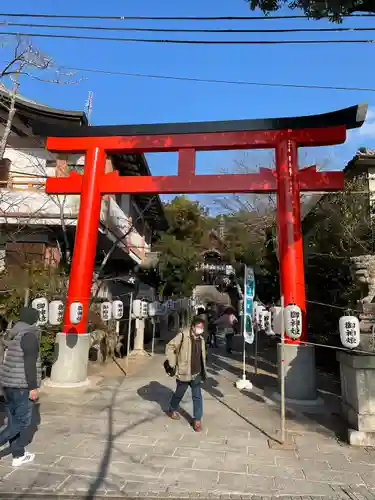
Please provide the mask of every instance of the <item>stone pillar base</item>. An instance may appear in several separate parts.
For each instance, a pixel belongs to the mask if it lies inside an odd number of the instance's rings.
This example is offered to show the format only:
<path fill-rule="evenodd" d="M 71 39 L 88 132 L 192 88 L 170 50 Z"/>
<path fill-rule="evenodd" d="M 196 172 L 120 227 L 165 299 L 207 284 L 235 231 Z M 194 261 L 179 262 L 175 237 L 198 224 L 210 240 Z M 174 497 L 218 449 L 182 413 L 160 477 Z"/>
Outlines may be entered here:
<path fill-rule="evenodd" d="M 357 355 L 350 353 L 342 352 L 338 352 L 337 357 L 340 364 L 341 391 L 342 393 L 342 415 L 348 424 L 348 439 L 351 444 L 358 446 L 373 446 L 373 444 L 363 444 L 375 441 L 375 355 Z"/>
<path fill-rule="evenodd" d="M 141 357 L 149 356 L 149 353 L 143 349 L 135 349 L 131 351 L 128 358 Z"/>
<path fill-rule="evenodd" d="M 348 429 L 348 443 L 353 446 L 366 447 L 375 447 L 375 432 L 372 432 L 360 431 L 352 429 Z"/>
<path fill-rule="evenodd" d="M 88 357 L 90 345 L 90 334 L 70 334 L 58 333 L 56 337 L 55 348 L 55 361 L 52 367 L 51 376 L 46 385 L 53 387 L 62 387 L 71 388 L 84 386 L 89 384 L 87 377 Z"/>
<path fill-rule="evenodd" d="M 315 359 L 315 351 L 313 346 L 293 344 L 284 344 L 283 351 L 285 386 L 285 398 L 290 402 L 294 404 L 300 404 L 306 406 L 317 404 L 316 374 Z M 278 344 L 278 371 L 279 389 L 281 378 L 281 344 Z"/>

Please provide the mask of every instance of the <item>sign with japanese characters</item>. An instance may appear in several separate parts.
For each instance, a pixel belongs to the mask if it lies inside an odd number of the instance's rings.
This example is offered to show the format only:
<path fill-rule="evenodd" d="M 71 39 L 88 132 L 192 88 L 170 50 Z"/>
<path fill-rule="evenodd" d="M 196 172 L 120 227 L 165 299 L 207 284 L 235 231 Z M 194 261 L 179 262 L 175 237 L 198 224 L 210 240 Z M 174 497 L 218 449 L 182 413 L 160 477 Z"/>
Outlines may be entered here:
<path fill-rule="evenodd" d="M 83 317 L 83 304 L 79 302 L 73 302 L 70 307 L 70 319 L 71 323 L 76 324 L 80 323 Z"/>
<path fill-rule="evenodd" d="M 290 304 L 285 307 L 284 312 L 284 319 L 285 331 L 289 338 L 296 340 L 301 337 L 302 333 L 302 314 L 301 309 L 296 304 Z"/>
<path fill-rule="evenodd" d="M 350 349 L 353 349 L 359 346 L 360 342 L 360 330 L 359 319 L 354 316 L 344 316 L 340 318 L 339 323 L 340 339 L 343 346 Z"/>
<path fill-rule="evenodd" d="M 103 302 L 100 307 L 100 309 L 101 319 L 106 322 L 111 320 L 112 316 L 112 304 L 109 302 Z"/>
<path fill-rule="evenodd" d="M 244 298 L 243 302 L 244 306 L 244 320 L 243 325 L 245 342 L 251 344 L 254 342 L 255 334 L 254 336 L 253 315 L 253 301 L 255 293 L 255 277 L 253 268 L 245 266 L 244 287 Z"/>
<path fill-rule="evenodd" d="M 54 326 L 61 324 L 63 322 L 64 314 L 64 303 L 60 300 L 55 300 L 50 302 L 49 307 L 49 323 Z"/>
<path fill-rule="evenodd" d="M 48 300 L 43 297 L 39 297 L 41 298 L 37 298 L 32 301 L 31 307 L 37 310 L 39 314 L 39 319 L 37 323 L 37 324 L 42 326 L 47 324 L 48 322 Z"/>
<path fill-rule="evenodd" d="M 122 301 L 120 300 L 114 300 L 112 303 L 112 310 L 113 318 L 117 321 L 118 321 L 123 317 L 124 311 L 124 306 Z"/>

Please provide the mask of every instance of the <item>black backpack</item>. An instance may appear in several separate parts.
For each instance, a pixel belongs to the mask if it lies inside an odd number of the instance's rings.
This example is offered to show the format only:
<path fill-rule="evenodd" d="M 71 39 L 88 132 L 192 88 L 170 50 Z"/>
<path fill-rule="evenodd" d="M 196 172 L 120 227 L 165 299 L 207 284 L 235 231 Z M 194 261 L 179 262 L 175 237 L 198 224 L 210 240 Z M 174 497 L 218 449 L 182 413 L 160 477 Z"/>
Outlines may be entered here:
<path fill-rule="evenodd" d="M 177 367 L 177 361 L 182 348 L 183 343 L 184 339 L 184 335 L 182 332 L 182 338 L 180 346 L 177 354 L 176 355 L 176 366 L 174 367 L 171 366 L 167 358 L 163 363 L 164 369 L 165 371 L 168 376 L 173 377 L 176 375 Z"/>

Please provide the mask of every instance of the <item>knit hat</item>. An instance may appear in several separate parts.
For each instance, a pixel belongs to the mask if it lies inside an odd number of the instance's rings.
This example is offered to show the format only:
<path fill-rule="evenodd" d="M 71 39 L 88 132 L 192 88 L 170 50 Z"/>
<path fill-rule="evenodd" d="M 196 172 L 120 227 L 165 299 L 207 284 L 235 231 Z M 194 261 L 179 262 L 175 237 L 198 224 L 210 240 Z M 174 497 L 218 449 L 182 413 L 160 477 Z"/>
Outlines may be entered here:
<path fill-rule="evenodd" d="M 20 314 L 20 321 L 27 324 L 32 325 L 36 324 L 39 319 L 39 313 L 36 309 L 32 308 L 26 308 L 26 307 L 21 309 Z"/>

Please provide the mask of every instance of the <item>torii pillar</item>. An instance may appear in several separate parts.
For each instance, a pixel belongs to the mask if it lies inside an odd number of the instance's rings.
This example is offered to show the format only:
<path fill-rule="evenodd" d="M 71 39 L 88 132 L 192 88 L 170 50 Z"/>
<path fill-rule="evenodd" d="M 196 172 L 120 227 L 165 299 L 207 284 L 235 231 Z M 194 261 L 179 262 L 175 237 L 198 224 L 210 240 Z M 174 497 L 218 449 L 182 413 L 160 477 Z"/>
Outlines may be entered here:
<path fill-rule="evenodd" d="M 100 214 L 101 195 L 121 193 L 138 194 L 229 193 L 277 193 L 277 218 L 280 260 L 281 290 L 286 305 L 295 302 L 303 312 L 302 338 L 295 341 L 287 337 L 284 358 L 286 374 L 286 397 L 297 400 L 309 400 L 316 399 L 314 349 L 303 344 L 308 340 L 307 326 L 302 234 L 300 212 L 300 191 L 334 191 L 344 189 L 344 177 L 342 172 L 318 172 L 315 167 L 298 170 L 298 148 L 340 144 L 345 142 L 347 129 L 361 127 L 368 111 L 366 104 L 325 114 L 293 118 L 217 122 L 110 126 L 89 126 L 63 129 L 34 124 L 34 133 L 48 137 L 47 150 L 69 154 L 86 154 L 84 175 L 72 172 L 68 177 L 51 177 L 47 179 L 46 192 L 52 194 L 79 194 L 81 198 L 63 332 L 57 337 L 58 357 L 52 369 L 51 382 L 58 384 L 83 384 L 86 377 L 88 350 L 87 320 Z M 276 170 L 262 169 L 257 173 L 221 175 L 195 175 L 196 152 L 202 150 L 274 149 L 276 153 Z M 122 176 L 117 172 L 105 173 L 106 154 L 134 154 L 178 151 L 178 176 Z M 72 325 L 69 318 L 70 305 L 77 301 L 83 303 L 83 317 L 79 324 Z"/>

